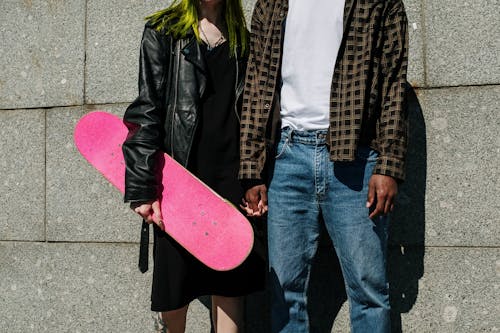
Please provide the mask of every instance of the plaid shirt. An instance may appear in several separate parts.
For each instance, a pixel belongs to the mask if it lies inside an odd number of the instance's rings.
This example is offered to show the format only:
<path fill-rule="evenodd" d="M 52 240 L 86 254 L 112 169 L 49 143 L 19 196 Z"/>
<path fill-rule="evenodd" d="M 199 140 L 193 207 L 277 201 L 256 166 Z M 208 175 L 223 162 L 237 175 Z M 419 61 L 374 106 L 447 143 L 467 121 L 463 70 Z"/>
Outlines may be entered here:
<path fill-rule="evenodd" d="M 405 103 L 408 40 L 407 33 L 407 20 L 402 0 L 346 0 L 344 11 L 344 29 L 342 42 L 338 55 L 331 84 L 329 142 L 331 161 L 354 161 L 358 144 L 367 144 L 380 153 L 374 172 L 403 180 L 405 176 L 405 160 L 407 141 L 407 117 Z M 260 180 L 270 149 L 270 133 L 274 133 L 279 123 L 275 118 L 279 118 L 279 94 L 283 31 L 288 6 L 288 0 L 257 0 L 252 18 L 250 52 L 243 97 L 240 150 L 241 158 L 239 178 L 246 180 Z M 324 39 L 317 43 L 328 43 Z"/>

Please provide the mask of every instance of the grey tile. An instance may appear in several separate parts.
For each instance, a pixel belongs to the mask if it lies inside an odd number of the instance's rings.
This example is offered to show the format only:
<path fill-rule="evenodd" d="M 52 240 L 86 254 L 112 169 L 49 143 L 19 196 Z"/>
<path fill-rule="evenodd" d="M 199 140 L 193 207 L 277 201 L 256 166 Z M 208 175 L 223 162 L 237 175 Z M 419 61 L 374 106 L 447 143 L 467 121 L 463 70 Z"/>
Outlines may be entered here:
<path fill-rule="evenodd" d="M 145 22 L 144 17 L 159 9 L 167 7 L 171 1 L 154 0 L 145 2 L 136 0 L 124 2 L 119 0 L 103 1 L 89 0 L 87 14 L 87 40 L 86 83 L 86 102 L 91 104 L 125 102 L 133 100 L 137 94 L 137 86 L 139 50 L 140 42 Z"/>
<path fill-rule="evenodd" d="M 500 28 L 498 24 L 499 4 L 497 0 L 456 1 L 452 0 L 426 0 L 424 9 L 425 15 L 425 26 L 427 57 L 427 83 L 431 86 L 445 86 L 489 84 L 495 84 L 500 82 L 500 38 Z"/>
<path fill-rule="evenodd" d="M 187 316 L 186 325 L 186 332 L 202 333 L 206 333 L 211 332 L 210 309 L 206 308 L 210 304 L 205 305 L 198 300 L 195 300 L 190 304 Z M 209 300 L 209 297 L 205 297 L 205 299 Z"/>
<path fill-rule="evenodd" d="M 347 302 L 345 302 L 342 307 L 338 315 L 335 319 L 331 332 L 334 333 L 347 333 L 351 332 L 350 329 L 349 308 L 349 306 Z"/>
<path fill-rule="evenodd" d="M 500 246 L 500 227 L 498 191 L 500 187 L 500 140 L 497 135 L 500 128 L 500 118 L 498 98 L 500 94 L 500 86 L 487 87 L 455 88 L 423 91 L 421 101 L 424 115 L 427 141 L 427 151 L 426 162 L 427 167 L 425 199 L 425 241 L 426 245 L 445 246 L 459 245 L 464 246 Z"/>
<path fill-rule="evenodd" d="M 422 19 L 422 4 L 423 0 L 405 0 L 404 2 L 408 20 L 409 44 L 408 75 L 408 82 L 414 87 L 421 87 L 425 86 L 425 82 L 423 48 L 423 41 L 424 35 Z"/>
<path fill-rule="evenodd" d="M 250 30 L 251 20 L 251 18 L 253 11 L 254 6 L 256 2 L 256 0 L 243 0 L 242 2 L 243 8 L 245 15 L 247 25 L 249 30 Z"/>
<path fill-rule="evenodd" d="M 23 332 L 27 331 L 46 332 L 153 332 L 154 323 L 152 317 L 154 313 L 150 311 L 150 297 L 151 273 L 142 274 L 137 270 L 135 258 L 137 246 L 118 244 L 100 244 L 12 242 L 0 242 L 0 304 L 0 332 Z M 196 299 L 191 303 L 188 315 L 186 332 L 201 333 L 210 332 L 209 310 Z"/>
<path fill-rule="evenodd" d="M 0 148 L 0 196 L 3 207 L 0 211 L 0 240 L 44 240 L 45 222 L 45 116 L 44 110 L 15 110 L 7 111 L 0 111 L 0 135 L 1 139 Z"/>
<path fill-rule="evenodd" d="M 0 52 L 0 109 L 55 106 L 83 104 L 83 92 L 85 1 L 74 0 L 62 1 L 55 1 L 28 0 L 24 1 L 1 1 L 0 38 L 2 45 Z"/>
<path fill-rule="evenodd" d="M 419 262 L 414 262 L 410 265 L 423 266 L 417 270 L 424 274 L 411 277 L 402 269 L 408 269 L 408 266 L 400 266 L 401 277 L 393 273 L 391 283 L 391 304 L 394 314 L 392 320 L 392 332 L 445 333 L 494 332 L 500 330 L 500 315 L 499 282 L 500 250 L 496 248 L 484 248 L 480 249 L 466 248 L 426 248 L 425 259 L 422 255 Z M 334 325 L 332 332 L 339 333 L 349 332 L 348 307 L 345 303 Z M 400 292 L 398 300 L 396 292 Z M 394 290 L 396 285 L 400 289 Z"/>
<path fill-rule="evenodd" d="M 427 248 L 425 255 L 425 273 L 418 283 L 418 294 L 416 302 L 409 312 L 402 316 L 404 332 L 451 332 L 455 333 L 478 332 L 494 332 L 500 330 L 500 319 L 499 278 L 500 252 L 498 248 L 482 249 L 458 248 Z"/>
<path fill-rule="evenodd" d="M 0 243 L 0 303 L 0 332 L 23 332 L 27 331 L 46 332 L 153 332 L 153 323 L 150 316 L 149 306 L 150 274 L 143 275 L 137 270 L 135 259 L 136 247 L 131 245 L 89 244 L 25 243 Z"/>
<path fill-rule="evenodd" d="M 395 209 L 391 216 L 392 223 L 390 223 L 389 242 L 394 245 L 401 246 L 412 246 L 416 245 L 423 246 L 425 243 L 425 230 L 426 222 L 425 218 L 426 208 L 426 204 L 425 200 L 427 192 L 427 134 L 425 121 L 420 99 L 422 99 L 422 92 L 407 86 L 409 128 L 408 145 L 406 160 L 406 180 L 399 186 Z"/>
<path fill-rule="evenodd" d="M 85 110 L 81 108 L 58 108 L 47 111 L 47 238 L 51 241 L 95 241 L 118 242 L 135 242 L 139 240 L 140 220 L 123 202 L 123 195 L 115 188 L 79 154 L 73 142 L 73 131 L 77 120 L 87 112 L 96 109 L 104 109 L 121 116 L 125 109 L 126 105 L 117 104 L 112 106 L 96 106 Z"/>

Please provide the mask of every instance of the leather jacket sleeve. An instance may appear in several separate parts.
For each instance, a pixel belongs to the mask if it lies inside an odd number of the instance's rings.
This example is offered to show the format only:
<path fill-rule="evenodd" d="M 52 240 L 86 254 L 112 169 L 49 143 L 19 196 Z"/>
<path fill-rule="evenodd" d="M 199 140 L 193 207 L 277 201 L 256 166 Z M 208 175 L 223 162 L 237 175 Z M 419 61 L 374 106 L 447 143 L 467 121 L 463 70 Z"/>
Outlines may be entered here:
<path fill-rule="evenodd" d="M 135 201 L 147 201 L 157 199 L 159 194 L 159 182 L 156 176 L 156 169 L 159 164 L 157 157 L 161 152 L 163 130 L 165 93 L 164 89 L 168 58 L 168 49 L 167 44 L 169 37 L 146 24 L 141 43 L 139 77 L 138 81 L 139 89 L 139 95 L 126 110 L 123 120 L 129 131 L 122 148 L 126 165 L 124 202 Z"/>

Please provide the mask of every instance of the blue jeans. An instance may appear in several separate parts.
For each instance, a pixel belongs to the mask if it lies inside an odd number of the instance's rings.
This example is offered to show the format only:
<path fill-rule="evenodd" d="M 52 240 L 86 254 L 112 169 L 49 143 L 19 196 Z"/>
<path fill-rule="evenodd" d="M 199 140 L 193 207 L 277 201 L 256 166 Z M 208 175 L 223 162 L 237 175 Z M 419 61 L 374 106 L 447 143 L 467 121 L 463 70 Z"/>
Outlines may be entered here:
<path fill-rule="evenodd" d="M 268 217 L 268 230 L 270 273 L 270 284 L 272 295 L 272 332 L 287 332 L 294 333 L 309 332 L 307 305 L 307 292 L 312 260 L 317 250 L 320 228 L 320 213 L 323 218 L 328 233 L 333 243 L 340 262 L 350 305 L 351 329 L 353 333 L 390 332 L 390 311 L 386 271 L 387 217 L 380 217 L 372 220 L 368 218 L 369 211 L 366 207 L 368 184 L 378 155 L 376 151 L 364 146 L 358 148 L 355 162 L 332 162 L 329 158 L 329 150 L 326 144 L 326 130 L 314 131 L 295 131 L 287 127 L 283 129 L 277 151 L 273 174 L 268 191 L 269 208 Z"/>

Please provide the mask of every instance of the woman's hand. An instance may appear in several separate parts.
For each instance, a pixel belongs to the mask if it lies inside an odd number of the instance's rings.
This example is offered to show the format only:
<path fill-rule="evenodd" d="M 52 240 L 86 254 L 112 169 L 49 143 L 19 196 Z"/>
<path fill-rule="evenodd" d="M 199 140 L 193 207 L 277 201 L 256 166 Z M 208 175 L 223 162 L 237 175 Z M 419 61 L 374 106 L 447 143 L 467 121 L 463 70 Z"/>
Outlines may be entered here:
<path fill-rule="evenodd" d="M 161 212 L 160 204 L 159 200 L 156 200 L 148 202 L 143 202 L 135 203 L 133 201 L 130 205 L 131 209 L 138 214 L 149 224 L 154 223 L 158 225 L 162 230 L 164 230 L 162 217 Z"/>

